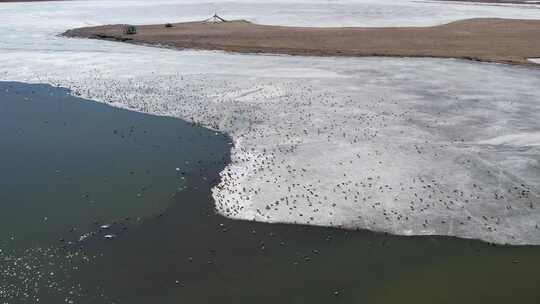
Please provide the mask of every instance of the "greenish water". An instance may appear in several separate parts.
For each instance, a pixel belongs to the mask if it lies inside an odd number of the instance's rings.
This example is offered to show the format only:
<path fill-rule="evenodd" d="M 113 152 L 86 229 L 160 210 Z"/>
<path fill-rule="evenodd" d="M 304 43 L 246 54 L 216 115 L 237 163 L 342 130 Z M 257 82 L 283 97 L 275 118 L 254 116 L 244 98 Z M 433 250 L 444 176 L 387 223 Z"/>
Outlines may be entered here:
<path fill-rule="evenodd" d="M 145 223 L 138 232 L 106 248 L 96 247 L 104 256 L 93 265 L 82 269 L 81 275 L 88 286 L 99 283 L 110 287 L 109 295 L 118 302 L 141 303 L 157 302 L 164 303 L 423 303 L 539 303 L 540 297 L 538 278 L 540 271 L 540 251 L 538 247 L 499 247 L 476 241 L 435 237 L 398 237 L 364 231 L 350 232 L 327 228 L 284 225 L 276 225 L 228 220 L 201 209 L 208 197 L 189 186 L 162 218 Z"/>
<path fill-rule="evenodd" d="M 218 174 L 229 160 L 229 141 L 227 137 L 176 119 L 151 116 L 118 109 L 69 96 L 65 90 L 42 85 L 0 83 L 0 146 L 1 150 L 0 191 L 0 303 L 66 303 L 425 303 L 540 303 L 540 246 L 502 247 L 477 241 L 443 237 L 399 237 L 365 231 L 346 231 L 330 228 L 234 221 L 214 214 L 210 189 L 218 180 Z M 84 233 L 90 236 L 82 242 L 76 241 Z M 115 235 L 114 239 L 104 239 L 105 234 Z M 106 223 L 112 226 L 103 230 L 100 226 Z"/>
<path fill-rule="evenodd" d="M 96 222 L 103 224 L 130 218 L 146 217 L 162 211 L 169 205 L 171 197 L 183 183 L 181 172 L 190 172 L 198 160 L 211 158 L 214 132 L 197 128 L 177 119 L 151 116 L 114 108 L 98 103 L 85 101 L 70 96 L 66 90 L 40 85 L 27 85 L 3 82 L 0 86 L 0 148 L 1 152 L 0 173 L 0 207 L 0 236 L 3 241 L 12 239 L 16 242 L 48 242 L 71 230 L 84 231 L 87 225 Z"/>

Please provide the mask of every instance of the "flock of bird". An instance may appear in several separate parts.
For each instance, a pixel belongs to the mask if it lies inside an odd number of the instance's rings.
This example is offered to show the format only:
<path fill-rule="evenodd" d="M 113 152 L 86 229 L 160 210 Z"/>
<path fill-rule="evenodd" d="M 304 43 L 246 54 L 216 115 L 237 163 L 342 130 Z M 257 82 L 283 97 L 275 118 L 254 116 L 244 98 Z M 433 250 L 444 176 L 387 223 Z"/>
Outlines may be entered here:
<path fill-rule="evenodd" d="M 38 81 L 70 88 L 73 95 L 109 103 L 114 106 L 157 115 L 172 116 L 228 134 L 232 138 L 231 161 L 221 174 L 221 179 L 213 191 L 216 212 L 231 218 L 339 227 L 347 229 L 366 229 L 405 235 L 448 235 L 511 244 L 540 243 L 539 186 L 533 181 L 508 169 L 497 158 L 503 155 L 519 158 L 522 150 L 477 143 L 487 124 L 476 123 L 477 117 L 463 108 L 483 109 L 489 106 L 460 96 L 430 100 L 421 95 L 405 94 L 388 87 L 386 91 L 369 85 L 363 86 L 340 79 L 248 78 L 241 76 L 204 74 L 135 76 L 128 78 L 112 78 L 95 70 L 75 76 L 71 79 L 47 77 Z M 35 248 L 21 254 L 2 253 L 2 276 L 19 278 L 25 288 L 6 287 L 0 290 L 2 297 L 32 297 L 27 291 L 41 279 L 51 282 L 58 274 L 32 268 L 32 262 L 23 259 L 50 259 L 63 262 L 61 269 L 67 269 L 91 257 L 54 253 L 51 249 Z M 63 289 L 68 295 L 80 293 L 79 286 L 67 287 L 61 283 L 51 283 L 50 289 Z M 503 119 L 507 114 L 500 110 L 494 119 Z M 490 111 L 498 111 L 496 105 Z"/>
<path fill-rule="evenodd" d="M 230 75 L 194 74 L 190 75 L 175 74 L 163 76 L 117 79 L 95 77 L 82 83 L 79 78 L 72 81 L 71 89 L 76 94 L 137 111 L 176 117 L 229 134 L 233 140 L 232 162 L 221 174 L 222 180 L 213 190 L 217 211 L 227 217 L 272 222 L 282 222 L 341 227 L 349 229 L 367 229 L 407 235 L 449 235 L 501 243 L 539 243 L 540 239 L 536 224 L 540 217 L 537 211 L 539 195 L 537 185 L 499 165 L 495 159 L 499 154 L 497 147 L 478 144 L 478 135 L 488 124 L 468 122 L 476 119 L 474 111 L 487 105 L 472 102 L 466 97 L 434 96 L 432 101 L 422 95 L 403 94 L 370 86 L 359 86 L 341 79 L 298 79 L 252 78 Z M 499 110 L 494 101 L 494 112 Z M 499 111 L 495 117 L 505 114 Z"/>

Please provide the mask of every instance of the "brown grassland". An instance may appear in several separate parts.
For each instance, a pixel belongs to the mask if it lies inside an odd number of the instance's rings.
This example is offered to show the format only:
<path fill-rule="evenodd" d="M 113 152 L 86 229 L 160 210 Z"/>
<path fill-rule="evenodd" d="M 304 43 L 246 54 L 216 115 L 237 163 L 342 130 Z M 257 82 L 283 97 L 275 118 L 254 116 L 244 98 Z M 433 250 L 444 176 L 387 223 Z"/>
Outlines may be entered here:
<path fill-rule="evenodd" d="M 137 26 L 137 33 L 133 35 L 124 34 L 124 25 L 110 25 L 75 29 L 65 32 L 64 36 L 102 39 L 142 44 L 180 48 L 215 50 L 246 53 L 264 53 L 317 56 L 377 56 L 457 58 L 481 61 L 517 64 L 532 64 L 526 59 L 540 57 L 540 21 L 490 18 L 464 20 L 431 27 L 402 27 L 370 28 L 354 27 L 332 28 L 293 27 L 261 25 L 243 21 L 232 21 L 220 23 L 195 22 L 177 23 L 167 28 L 164 24 Z"/>

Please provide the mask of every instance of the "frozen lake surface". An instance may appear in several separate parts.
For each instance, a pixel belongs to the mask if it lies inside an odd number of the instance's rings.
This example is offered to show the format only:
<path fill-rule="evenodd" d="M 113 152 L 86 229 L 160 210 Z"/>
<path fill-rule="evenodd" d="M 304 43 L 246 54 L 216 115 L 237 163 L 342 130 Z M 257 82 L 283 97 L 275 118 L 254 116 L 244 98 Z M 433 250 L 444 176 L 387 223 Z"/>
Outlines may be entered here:
<path fill-rule="evenodd" d="M 219 52 L 177 51 L 99 41 L 60 38 L 55 35 L 73 27 L 113 23 L 144 23 L 203 19 L 216 12 L 230 19 L 241 18 L 268 24 L 327 26 L 353 26 L 430 25 L 471 17 L 540 18 L 538 6 L 475 5 L 404 1 L 297 2 L 293 4 L 255 1 L 201 3 L 180 1 L 71 1 L 65 2 L 4 4 L 0 6 L 0 57 L 0 80 L 52 83 L 73 89 L 75 94 L 141 112 L 179 117 L 227 132 L 233 138 L 232 162 L 222 174 L 222 183 L 213 190 L 217 210 L 224 215 L 233 218 L 369 229 L 407 235 L 426 234 L 450 235 L 501 243 L 540 244 L 540 164 L 540 70 L 494 64 L 474 63 L 456 60 L 372 58 L 322 58 L 227 54 Z"/>

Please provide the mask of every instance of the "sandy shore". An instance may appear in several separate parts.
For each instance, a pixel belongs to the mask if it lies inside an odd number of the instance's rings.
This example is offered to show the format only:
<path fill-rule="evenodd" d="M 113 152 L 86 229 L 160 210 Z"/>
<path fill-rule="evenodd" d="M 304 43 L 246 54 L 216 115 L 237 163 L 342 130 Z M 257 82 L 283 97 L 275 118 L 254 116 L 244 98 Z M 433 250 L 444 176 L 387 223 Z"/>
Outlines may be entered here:
<path fill-rule="evenodd" d="M 222 23 L 191 22 L 174 24 L 168 29 L 162 24 L 137 26 L 137 35 L 123 35 L 123 25 L 110 25 L 80 28 L 67 31 L 64 36 L 113 40 L 132 43 L 183 48 L 218 50 L 247 53 L 268 53 L 298 55 L 331 56 L 377 56 L 459 58 L 479 61 L 533 65 L 526 59 L 540 57 L 540 21 L 531 20 L 493 19 L 470 19 L 432 27 L 363 28 L 358 27 L 340 28 L 319 28 L 272 26 L 255 24 L 245 21 L 234 21 Z"/>

